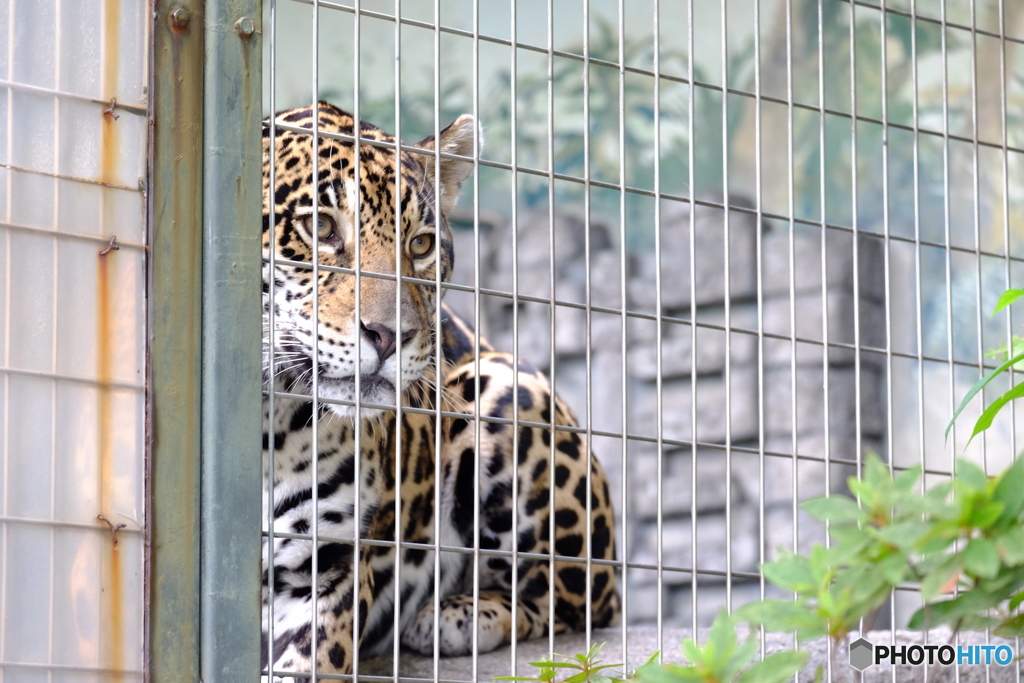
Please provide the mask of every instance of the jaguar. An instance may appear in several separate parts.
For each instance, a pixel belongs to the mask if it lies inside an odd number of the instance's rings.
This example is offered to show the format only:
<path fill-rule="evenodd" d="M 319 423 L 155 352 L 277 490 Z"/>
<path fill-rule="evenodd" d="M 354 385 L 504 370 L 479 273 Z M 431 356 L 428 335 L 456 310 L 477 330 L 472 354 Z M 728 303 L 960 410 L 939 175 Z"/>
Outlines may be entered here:
<path fill-rule="evenodd" d="M 584 563 L 572 558 L 615 559 L 615 531 L 608 483 L 570 408 L 553 393 L 544 375 L 525 362 L 495 349 L 442 301 L 436 283 L 450 278 L 454 256 L 449 216 L 483 139 L 473 116 L 463 115 L 434 136 L 408 147 L 380 129 L 323 102 L 278 113 L 263 123 L 263 289 L 264 343 L 262 625 L 264 681 L 305 681 L 315 671 L 351 673 L 355 657 L 388 653 L 397 637 L 405 650 L 449 656 L 488 651 L 511 641 L 586 627 L 613 625 L 621 609 L 613 563 Z M 466 548 L 481 548 L 477 562 Z"/>

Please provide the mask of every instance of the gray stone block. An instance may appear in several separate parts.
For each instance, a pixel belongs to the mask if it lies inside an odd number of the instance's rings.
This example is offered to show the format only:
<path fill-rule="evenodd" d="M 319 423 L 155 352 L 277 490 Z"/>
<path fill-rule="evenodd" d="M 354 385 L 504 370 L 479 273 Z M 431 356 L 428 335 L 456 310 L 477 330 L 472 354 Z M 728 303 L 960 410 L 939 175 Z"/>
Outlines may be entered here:
<path fill-rule="evenodd" d="M 822 292 L 821 232 L 819 228 L 798 227 L 791 246 L 789 232 L 780 230 L 767 233 L 762 239 L 762 291 L 766 297 L 796 293 Z M 879 237 L 860 233 L 858 240 L 858 291 L 862 300 L 885 301 L 884 245 Z M 826 234 L 827 243 L 826 252 L 827 286 L 828 290 L 854 293 L 853 264 L 853 236 L 848 233 L 829 230 Z"/>
<path fill-rule="evenodd" d="M 798 434 L 824 434 L 825 416 L 825 374 L 820 366 L 796 366 L 796 430 Z M 793 371 L 786 366 L 765 369 L 765 410 L 766 432 L 777 435 L 791 433 L 793 429 Z M 830 367 L 828 375 L 828 415 L 830 431 L 836 434 L 852 434 L 856 424 L 856 407 L 857 403 L 856 370 L 852 367 Z M 885 399 L 878 374 L 872 367 L 862 367 L 860 386 L 860 423 L 862 434 L 883 435 L 885 427 Z"/>
<path fill-rule="evenodd" d="M 765 509 L 765 555 L 768 560 L 776 559 L 780 547 L 792 552 L 794 548 L 794 515 L 792 501 L 779 503 Z M 814 544 L 824 544 L 826 539 L 824 523 L 798 510 L 796 514 L 796 538 L 798 542 L 797 551 L 809 554 Z"/>
<path fill-rule="evenodd" d="M 759 557 L 756 510 L 748 507 L 733 508 L 731 527 L 727 526 L 725 513 L 700 514 L 697 519 L 697 534 L 696 553 L 698 569 L 724 571 L 727 563 L 727 552 L 731 552 L 732 571 L 743 572 L 754 571 Z M 686 518 L 665 520 L 661 529 L 662 546 L 662 566 L 688 569 L 693 566 L 693 543 L 691 521 Z M 648 527 L 637 533 L 631 548 L 630 561 L 657 566 L 657 551 L 658 531 L 656 527 Z M 663 572 L 663 582 L 669 585 L 690 583 L 691 577 L 688 572 Z M 657 580 L 654 572 L 647 571 L 638 576 L 637 580 L 642 585 Z M 725 577 L 701 576 L 698 582 L 711 584 L 723 582 Z"/>
<path fill-rule="evenodd" d="M 756 292 L 756 219 L 748 214 L 733 210 L 729 212 L 729 263 L 725 262 L 725 210 L 698 205 L 694 218 L 694 240 L 697 258 L 693 259 L 694 277 L 697 288 L 692 300 L 698 305 L 721 303 L 725 297 L 727 272 L 729 277 L 729 293 L 732 298 L 750 297 Z M 691 301 L 690 278 L 690 204 L 665 201 L 662 212 L 661 262 L 661 298 L 663 310 L 678 310 L 688 307 Z M 645 311 L 653 311 L 656 306 L 658 265 L 653 250 L 638 255 L 635 262 L 635 274 L 629 285 L 629 304 Z"/>
<path fill-rule="evenodd" d="M 630 485 L 631 517 L 638 523 L 649 523 L 658 517 L 658 485 L 660 480 L 662 490 L 661 511 L 664 519 L 672 519 L 690 515 L 695 510 L 699 515 L 711 511 L 724 511 L 726 507 L 728 481 L 732 481 L 732 504 L 734 510 L 747 501 L 749 488 L 746 481 L 751 475 L 758 476 L 739 465 L 750 458 L 739 458 L 740 454 L 733 454 L 733 468 L 729 473 L 724 452 L 712 450 L 698 451 L 697 458 L 696 500 L 693 496 L 692 454 L 685 450 L 668 450 L 662 458 L 662 472 L 659 480 L 657 468 L 658 457 L 656 447 L 645 452 L 630 452 Z"/>
<path fill-rule="evenodd" d="M 756 438 L 758 430 L 756 369 L 746 367 L 732 369 L 729 397 L 731 437 L 734 442 Z M 697 439 L 703 442 L 724 443 L 726 435 L 726 383 L 723 374 L 699 379 L 697 385 Z M 693 398 L 690 381 L 667 382 L 663 386 L 663 431 L 666 438 L 682 441 L 692 440 L 691 409 Z M 653 391 L 638 399 L 632 418 L 631 430 L 645 436 L 654 436 L 657 432 L 657 397 Z"/>
<path fill-rule="evenodd" d="M 755 364 L 757 357 L 757 336 L 736 331 L 727 337 L 725 330 L 699 326 L 696 330 L 696 354 L 694 354 L 691 325 L 663 321 L 661 342 L 662 354 L 662 377 L 671 379 L 688 377 L 695 369 L 697 374 L 704 375 L 722 372 L 725 367 L 727 352 L 733 367 Z M 634 376 L 654 382 L 657 377 L 657 326 L 655 321 L 634 319 L 630 321 L 628 342 L 630 369 Z M 701 322 L 724 326 L 725 320 L 721 310 L 700 316 Z M 733 327 L 737 326 L 741 311 L 733 308 L 731 320 Z M 747 305 L 736 308 L 755 310 L 755 306 Z"/>

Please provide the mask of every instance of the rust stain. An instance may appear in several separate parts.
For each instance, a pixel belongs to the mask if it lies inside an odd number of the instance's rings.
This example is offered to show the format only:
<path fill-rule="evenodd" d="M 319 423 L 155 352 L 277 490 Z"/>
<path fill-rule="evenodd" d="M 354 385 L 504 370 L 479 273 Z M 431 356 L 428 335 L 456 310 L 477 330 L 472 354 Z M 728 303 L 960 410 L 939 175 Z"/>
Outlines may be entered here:
<path fill-rule="evenodd" d="M 97 373 L 99 381 L 99 391 L 97 411 L 97 434 L 100 465 L 100 508 L 108 516 L 98 515 L 100 519 L 112 527 L 109 547 L 104 558 L 103 577 L 100 609 L 102 622 L 104 626 L 101 645 L 105 655 L 105 666 L 114 671 L 123 670 L 123 622 L 124 606 L 122 592 L 122 573 L 120 556 L 113 525 L 109 522 L 115 476 L 113 464 L 113 414 L 111 388 L 112 371 L 112 325 L 110 304 L 111 278 L 109 256 L 111 251 L 98 256 L 97 287 Z M 112 680 L 122 680 L 117 673 Z"/>
<path fill-rule="evenodd" d="M 113 412 L 112 397 L 113 325 L 111 303 L 112 280 L 111 261 L 116 241 L 112 238 L 110 247 L 98 256 L 96 293 L 97 299 L 96 344 L 99 391 L 97 411 L 97 445 L 100 464 L 100 513 L 106 520 L 115 519 L 113 494 L 116 481 L 113 456 Z M 112 531 L 103 560 L 100 611 L 103 627 L 100 644 L 104 666 L 115 672 L 124 671 L 124 616 L 123 575 L 119 548 L 116 542 L 115 530 L 111 524 Z M 104 97 L 112 103 L 116 100 L 119 76 L 120 44 L 120 0 L 104 0 L 103 31 L 104 35 L 103 82 Z M 121 137 L 116 117 L 104 113 L 101 117 L 100 181 L 114 184 L 119 176 Z M 122 681 L 123 675 L 114 672 L 109 680 Z M 104 219 L 110 214 L 104 206 Z"/>
<path fill-rule="evenodd" d="M 105 99 L 112 102 L 116 100 L 119 76 L 120 14 L 119 0 L 104 0 L 104 23 L 103 88 Z M 121 143 L 117 117 L 108 115 L 104 112 L 102 119 L 102 137 L 100 153 L 100 182 L 115 183 L 118 177 Z"/>

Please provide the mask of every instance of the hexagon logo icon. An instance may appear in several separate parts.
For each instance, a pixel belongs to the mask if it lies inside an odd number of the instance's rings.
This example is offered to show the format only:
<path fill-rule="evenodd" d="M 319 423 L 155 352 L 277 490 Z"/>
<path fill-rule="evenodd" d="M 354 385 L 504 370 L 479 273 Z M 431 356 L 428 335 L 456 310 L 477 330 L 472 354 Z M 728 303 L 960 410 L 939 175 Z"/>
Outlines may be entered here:
<path fill-rule="evenodd" d="M 862 671 L 873 664 L 873 646 L 870 642 L 863 638 L 859 638 L 850 645 L 849 654 L 850 665 L 859 671 Z"/>

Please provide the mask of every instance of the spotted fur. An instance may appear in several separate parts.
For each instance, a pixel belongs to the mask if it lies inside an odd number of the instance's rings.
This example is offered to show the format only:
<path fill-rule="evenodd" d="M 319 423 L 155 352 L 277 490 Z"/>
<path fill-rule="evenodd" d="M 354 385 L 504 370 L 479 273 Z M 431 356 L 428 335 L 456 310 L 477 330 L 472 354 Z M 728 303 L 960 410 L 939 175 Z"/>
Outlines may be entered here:
<path fill-rule="evenodd" d="M 264 128 L 264 367 L 270 392 L 264 402 L 264 474 L 274 485 L 264 487 L 264 521 L 272 517 L 276 538 L 263 546 L 263 668 L 272 656 L 275 680 L 307 680 L 313 661 L 312 574 L 316 561 L 316 659 L 318 672 L 350 672 L 353 666 L 355 613 L 359 614 L 359 653 L 370 656 L 391 650 L 397 577 L 400 606 L 399 636 L 404 647 L 423 653 L 434 650 L 435 559 L 429 544 L 511 551 L 516 529 L 519 552 L 614 559 L 614 531 L 610 497 L 604 474 L 578 432 L 508 424 L 517 404 L 520 421 L 575 426 L 575 417 L 536 370 L 494 350 L 446 307 L 442 307 L 443 409 L 465 417 L 443 417 L 439 436 L 434 415 L 403 410 L 400 427 L 393 406 L 433 409 L 436 387 L 434 319 L 439 300 L 433 283 L 394 281 L 397 237 L 403 277 L 447 280 L 454 256 L 446 217 L 473 165 L 468 161 L 442 157 L 436 180 L 434 155 L 402 151 L 396 160 L 393 137 L 363 122 L 359 135 L 389 146 L 361 142 L 356 193 L 352 116 L 322 101 L 317 106 L 277 113 L 272 186 L 269 124 Z M 470 554 L 441 551 L 438 646 L 442 655 L 463 655 L 471 650 L 475 622 L 480 652 L 520 638 L 584 627 L 588 612 L 585 564 L 559 561 L 550 577 L 549 561 L 520 557 L 514 584 L 510 555 L 483 554 L 479 566 L 479 617 L 474 621 Z M 611 565 L 592 565 L 590 611 L 594 627 L 612 624 L 620 612 L 615 573 Z M 440 134 L 440 152 L 471 157 L 477 129 L 472 117 L 463 115 Z M 360 544 L 356 567 L 352 537 L 394 542 L 396 488 L 401 490 L 400 540 L 421 545 L 403 548 L 396 567 L 394 546 Z M 357 205 L 361 271 L 391 275 L 391 279 L 361 275 L 356 306 L 355 241 Z M 312 135 L 292 129 L 312 129 L 314 111 L 320 119 L 317 153 L 312 154 Z M 317 161 L 318 222 L 313 221 L 313 158 Z M 586 517 L 588 466 L 592 532 L 588 549 Z M 316 416 L 310 398 L 315 366 L 320 405 Z M 320 268 L 315 284 L 311 269 L 314 231 Z M 363 407 L 358 420 L 353 407 L 358 373 Z M 401 213 L 396 215 L 396 165 L 400 170 Z M 316 556 L 312 551 L 314 508 L 318 512 Z M 432 136 L 416 146 L 432 152 L 436 146 Z M 397 359 L 401 359 L 401 386 L 396 390 Z M 548 614 L 553 577 L 554 615 Z M 316 474 L 312 473 L 313 451 L 318 453 Z"/>

